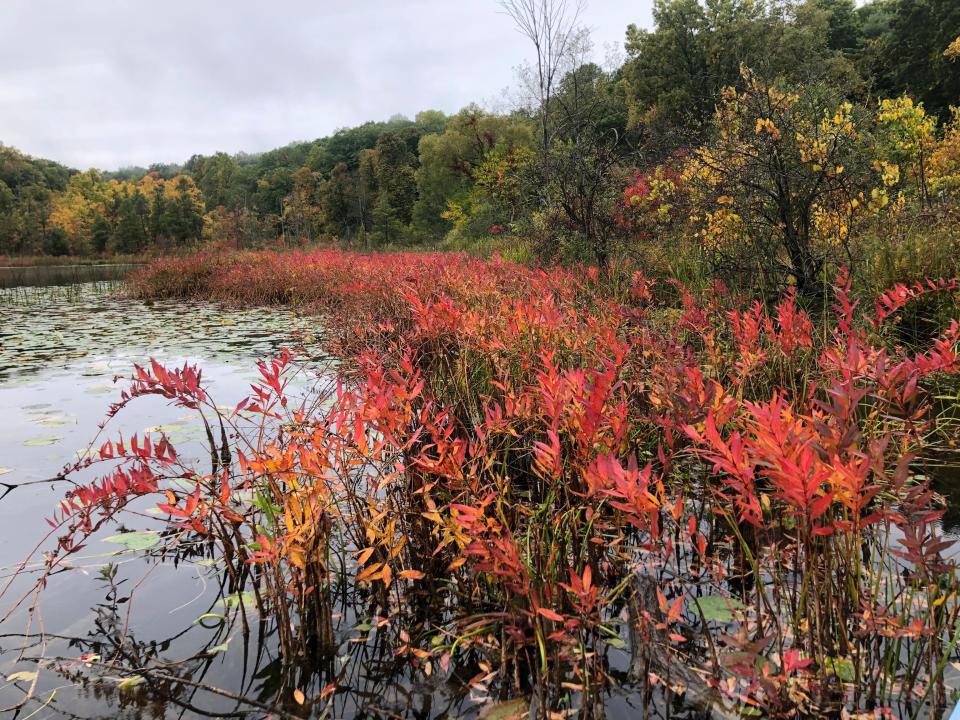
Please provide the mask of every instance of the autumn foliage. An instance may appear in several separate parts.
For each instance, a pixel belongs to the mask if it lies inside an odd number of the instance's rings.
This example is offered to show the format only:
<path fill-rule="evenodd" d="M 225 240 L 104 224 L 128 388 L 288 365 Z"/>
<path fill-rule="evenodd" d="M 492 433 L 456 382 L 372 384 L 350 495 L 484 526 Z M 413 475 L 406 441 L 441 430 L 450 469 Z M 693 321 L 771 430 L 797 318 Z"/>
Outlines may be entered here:
<path fill-rule="evenodd" d="M 124 458 L 123 471 L 68 497 L 51 519 L 63 535 L 52 569 L 82 543 L 84 535 L 131 497 L 153 494 L 172 527 L 208 538 L 218 549 L 236 586 L 251 585 L 283 630 L 287 657 L 333 639 L 329 597 L 342 591 L 386 620 L 397 654 L 420 673 L 453 672 L 469 657 L 482 657 L 485 670 L 471 680 L 477 700 L 533 694 L 537 715 L 602 706 L 616 653 L 629 652 L 629 678 L 702 707 L 714 703 L 774 717 L 792 717 L 945 704 L 942 670 L 956 643 L 957 571 L 938 521 L 944 510 L 923 469 L 944 438 L 933 395 L 960 372 L 956 321 L 927 348 L 898 348 L 888 330 L 901 309 L 923 294 L 957 292 L 956 281 L 932 280 L 892 289 L 873 304 L 858 300 L 845 273 L 834 281 L 831 305 L 812 313 L 792 291 L 770 305 L 742 300 L 721 285 L 697 294 L 677 283 L 654 283 L 635 269 L 539 269 L 445 254 L 368 255 L 326 252 L 205 256 L 157 262 L 130 280 L 130 292 L 141 297 L 210 298 L 235 303 L 292 303 L 315 310 L 340 365 L 324 370 L 306 399 L 291 392 L 289 382 L 303 368 L 291 352 L 259 364 L 260 380 L 232 414 L 218 411 L 195 368 L 138 368 L 120 406 L 154 393 L 202 414 L 211 446 L 210 470 L 191 469 L 192 492 L 167 482 L 186 473 L 165 438 L 107 442 L 82 465 Z M 236 493 L 253 488 L 259 501 L 244 506 Z"/>

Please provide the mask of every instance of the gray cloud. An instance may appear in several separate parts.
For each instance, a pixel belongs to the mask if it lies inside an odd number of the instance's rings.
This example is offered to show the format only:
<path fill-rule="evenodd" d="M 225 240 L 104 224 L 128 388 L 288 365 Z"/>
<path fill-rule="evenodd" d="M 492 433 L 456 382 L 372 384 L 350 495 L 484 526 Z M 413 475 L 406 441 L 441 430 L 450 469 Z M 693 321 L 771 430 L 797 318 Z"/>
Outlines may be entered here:
<path fill-rule="evenodd" d="M 514 83 L 514 68 L 530 54 L 526 43 L 492 0 L 164 0 L 4 0 L 0 5 L 0 142 L 75 166 L 112 169 L 125 165 L 183 161 L 195 152 L 264 150 L 295 140 L 316 138 L 344 126 L 432 108 L 452 113 L 472 101 L 497 103 L 505 87 Z M 592 0 L 582 20 L 592 29 L 596 59 L 602 60 L 604 45 L 621 44 L 627 23 L 649 25 L 651 1 Z"/>

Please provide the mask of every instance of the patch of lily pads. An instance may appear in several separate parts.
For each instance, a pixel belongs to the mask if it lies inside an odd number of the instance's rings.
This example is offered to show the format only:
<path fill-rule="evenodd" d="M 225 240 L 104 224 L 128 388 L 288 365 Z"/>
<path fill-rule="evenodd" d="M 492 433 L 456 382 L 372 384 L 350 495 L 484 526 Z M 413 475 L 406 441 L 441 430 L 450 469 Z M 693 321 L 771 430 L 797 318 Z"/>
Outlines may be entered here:
<path fill-rule="evenodd" d="M 118 352 L 133 359 L 156 355 L 229 359 L 234 361 L 271 355 L 292 343 L 294 336 L 316 338 L 317 320 L 280 311 L 266 312 L 262 309 L 239 310 L 202 302 L 191 303 L 159 301 L 150 304 L 106 293 L 103 285 L 75 285 L 70 293 L 52 293 L 40 304 L 3 300 L 11 291 L 0 290 L 0 325 L 4 326 L 5 338 L 0 350 L 0 384 L 9 385 L 17 379 L 70 361 L 84 364 L 76 373 L 86 377 L 104 377 L 116 371 L 125 372 L 116 362 Z M 108 386 L 98 385 L 87 392 L 108 392 Z"/>
<path fill-rule="evenodd" d="M 29 439 L 23 442 L 23 445 L 27 447 L 43 447 L 52 445 L 60 441 L 63 438 L 56 436 L 49 436 L 47 437 L 38 437 Z"/>

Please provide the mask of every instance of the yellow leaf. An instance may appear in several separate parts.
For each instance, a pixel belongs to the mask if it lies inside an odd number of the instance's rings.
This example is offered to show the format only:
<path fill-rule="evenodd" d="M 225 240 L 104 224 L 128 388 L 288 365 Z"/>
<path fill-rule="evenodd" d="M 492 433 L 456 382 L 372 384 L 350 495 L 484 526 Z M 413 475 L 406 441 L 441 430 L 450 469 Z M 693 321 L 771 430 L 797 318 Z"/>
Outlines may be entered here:
<path fill-rule="evenodd" d="M 287 553 L 289 561 L 295 566 L 302 570 L 305 570 L 305 555 L 303 549 L 296 546 L 291 546 Z"/>
<path fill-rule="evenodd" d="M 293 693 L 293 697 L 296 702 L 302 706 L 305 702 L 305 696 L 303 692 L 299 689 L 294 689 Z"/>
<path fill-rule="evenodd" d="M 11 682 L 24 681 L 32 682 L 37 676 L 38 672 L 28 671 L 18 671 L 7 676 L 6 679 Z"/>
<path fill-rule="evenodd" d="M 401 552 L 406 543 L 406 536 L 401 536 L 397 545 L 393 547 L 390 551 L 389 555 L 391 559 L 396 558 Z"/>

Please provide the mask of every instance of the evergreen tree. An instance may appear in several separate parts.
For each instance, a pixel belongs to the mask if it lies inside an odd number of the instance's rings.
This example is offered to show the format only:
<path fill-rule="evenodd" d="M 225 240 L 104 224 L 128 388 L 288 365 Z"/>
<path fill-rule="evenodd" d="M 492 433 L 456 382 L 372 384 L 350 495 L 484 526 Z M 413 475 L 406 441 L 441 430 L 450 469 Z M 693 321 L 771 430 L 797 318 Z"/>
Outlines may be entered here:
<path fill-rule="evenodd" d="M 109 243 L 113 233 L 113 229 L 109 222 L 101 215 L 98 214 L 95 218 L 92 229 L 92 244 L 94 252 L 99 253 L 104 253 L 107 249 Z"/>

